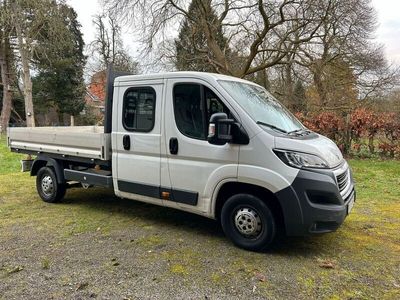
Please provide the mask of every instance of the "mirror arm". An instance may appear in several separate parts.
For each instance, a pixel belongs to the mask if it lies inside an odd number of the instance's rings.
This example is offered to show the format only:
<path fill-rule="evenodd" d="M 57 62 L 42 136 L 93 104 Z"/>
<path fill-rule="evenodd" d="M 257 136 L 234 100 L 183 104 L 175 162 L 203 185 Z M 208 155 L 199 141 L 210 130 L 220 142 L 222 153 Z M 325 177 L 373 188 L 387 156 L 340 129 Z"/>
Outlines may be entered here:
<path fill-rule="evenodd" d="M 231 143 L 235 144 L 244 145 L 248 145 L 250 141 L 247 133 L 243 126 L 239 123 L 238 122 L 234 122 L 231 127 L 231 133 L 233 138 L 232 139 Z"/>

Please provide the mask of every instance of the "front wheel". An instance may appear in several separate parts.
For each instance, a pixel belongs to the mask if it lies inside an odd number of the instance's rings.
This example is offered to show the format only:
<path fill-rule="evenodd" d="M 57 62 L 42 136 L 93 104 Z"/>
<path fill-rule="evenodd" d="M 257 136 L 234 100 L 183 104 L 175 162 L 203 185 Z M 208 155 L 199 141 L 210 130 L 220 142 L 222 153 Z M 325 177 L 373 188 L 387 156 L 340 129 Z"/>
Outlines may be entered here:
<path fill-rule="evenodd" d="M 256 251 L 267 249 L 273 243 L 276 233 L 276 222 L 272 212 L 266 203 L 257 197 L 249 194 L 238 194 L 229 198 L 223 205 L 221 213 L 221 221 L 222 227 L 226 236 L 231 239 L 233 243 L 239 247 L 249 250 Z"/>
<path fill-rule="evenodd" d="M 36 182 L 36 186 L 38 193 L 42 200 L 46 202 L 53 203 L 61 201 L 65 195 L 66 189 L 65 184 L 59 184 L 55 173 L 53 169 L 48 167 L 43 167 L 37 172 Z"/>

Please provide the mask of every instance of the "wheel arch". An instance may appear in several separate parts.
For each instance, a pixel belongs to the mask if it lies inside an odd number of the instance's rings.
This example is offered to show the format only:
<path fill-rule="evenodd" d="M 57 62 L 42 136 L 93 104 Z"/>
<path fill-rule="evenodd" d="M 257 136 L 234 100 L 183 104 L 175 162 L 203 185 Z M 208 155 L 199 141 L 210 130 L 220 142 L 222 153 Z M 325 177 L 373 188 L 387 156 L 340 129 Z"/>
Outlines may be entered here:
<path fill-rule="evenodd" d="M 236 181 L 227 181 L 221 185 L 216 193 L 212 214 L 216 219 L 220 219 L 221 210 L 225 202 L 232 196 L 236 194 L 249 194 L 255 196 L 259 198 L 267 204 L 273 212 L 277 218 L 277 222 L 280 228 L 285 228 L 285 222 L 283 210 L 278 198 L 275 195 L 275 194 L 268 189 L 264 187 L 248 183 Z"/>
<path fill-rule="evenodd" d="M 63 169 L 62 164 L 56 160 L 52 158 L 44 156 L 38 156 L 34 161 L 32 165 L 32 167 L 30 173 L 31 176 L 36 176 L 38 172 L 41 168 L 46 166 L 48 167 L 52 167 L 54 170 L 56 174 L 58 184 L 62 184 L 66 182 L 65 181 Z"/>

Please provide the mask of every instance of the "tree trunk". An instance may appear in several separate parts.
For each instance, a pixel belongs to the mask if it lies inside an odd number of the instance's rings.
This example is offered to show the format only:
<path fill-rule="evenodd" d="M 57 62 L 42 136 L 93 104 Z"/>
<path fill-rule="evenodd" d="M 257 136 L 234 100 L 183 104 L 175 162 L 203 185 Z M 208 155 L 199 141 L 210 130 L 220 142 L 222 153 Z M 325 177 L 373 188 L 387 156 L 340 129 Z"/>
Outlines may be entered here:
<path fill-rule="evenodd" d="M 32 93 L 32 84 L 30 72 L 30 55 L 29 51 L 26 47 L 30 44 L 28 40 L 23 41 L 23 35 L 20 22 L 19 22 L 21 18 L 19 8 L 15 2 L 14 3 L 13 8 L 16 19 L 14 20 L 16 33 L 17 36 L 19 52 L 21 57 L 23 75 L 24 95 L 25 105 L 26 123 L 27 127 L 35 127 L 35 122 L 33 106 Z M 27 39 L 27 37 L 24 38 Z"/>
<path fill-rule="evenodd" d="M 374 144 L 374 135 L 370 135 L 369 137 L 368 144 L 369 150 L 371 154 L 374 154 L 375 150 L 374 152 L 375 149 Z"/>
<path fill-rule="evenodd" d="M 63 113 L 60 112 L 58 108 L 57 113 L 57 126 L 63 126 L 64 124 L 64 117 Z M 54 122 L 53 125 L 54 127 Z"/>
<path fill-rule="evenodd" d="M 216 35 L 217 33 L 211 23 L 207 21 L 207 16 L 212 15 L 211 8 L 211 2 L 203 3 L 202 11 L 203 19 L 202 17 L 198 24 L 203 31 L 205 35 L 208 48 L 214 56 L 214 63 L 218 73 L 229 75 L 233 75 L 232 69 L 230 63 L 226 58 L 226 56 L 218 44 Z"/>
<path fill-rule="evenodd" d="M 350 120 L 351 116 L 350 113 L 347 113 L 345 119 L 345 127 L 344 131 L 345 131 L 343 143 L 343 151 L 345 154 L 349 154 L 351 147 L 352 141 L 352 137 L 350 125 Z"/>
<path fill-rule="evenodd" d="M 270 84 L 267 71 L 268 70 L 264 69 L 261 71 L 262 75 L 262 84 L 264 88 L 269 90 L 270 88 Z"/>
<path fill-rule="evenodd" d="M 294 110 L 295 107 L 293 94 L 294 94 L 293 82 L 292 73 L 292 65 L 291 63 L 287 63 L 285 66 L 285 80 L 284 78 L 285 84 L 285 100 L 286 104 L 290 107 L 290 109 Z"/>
<path fill-rule="evenodd" d="M 313 75 L 313 79 L 319 99 L 319 106 L 324 110 L 327 104 L 327 91 L 325 85 L 323 81 L 323 67 L 321 63 L 319 62 L 314 62 L 314 64 L 311 69 L 312 75 Z"/>
<path fill-rule="evenodd" d="M 74 117 L 72 114 L 70 117 L 70 126 L 75 126 Z"/>
<path fill-rule="evenodd" d="M 320 107 L 325 108 L 326 104 L 326 91 L 324 85 L 322 81 L 321 75 L 318 70 L 313 74 L 314 83 L 316 87 L 317 92 L 319 97 L 319 102 Z"/>
<path fill-rule="evenodd" d="M 11 114 L 12 104 L 12 96 L 10 86 L 11 82 L 10 75 L 9 56 L 6 54 L 9 53 L 9 44 L 8 37 L 4 37 L 0 42 L 0 62 L 1 76 L 1 80 L 3 87 L 3 103 L 0 118 L 0 133 L 5 133 L 7 129 Z"/>

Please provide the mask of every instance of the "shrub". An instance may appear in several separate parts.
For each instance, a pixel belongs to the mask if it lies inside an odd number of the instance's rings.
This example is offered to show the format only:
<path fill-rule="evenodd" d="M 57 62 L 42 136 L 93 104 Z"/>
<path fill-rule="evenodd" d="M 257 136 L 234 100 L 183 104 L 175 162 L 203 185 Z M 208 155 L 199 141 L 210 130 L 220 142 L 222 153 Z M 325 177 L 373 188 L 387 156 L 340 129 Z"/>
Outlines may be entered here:
<path fill-rule="evenodd" d="M 386 113 L 380 115 L 381 123 L 381 132 L 383 137 L 379 144 L 379 148 L 382 152 L 382 154 L 387 155 L 391 157 L 395 157 L 396 155 L 400 155 L 400 123 L 399 116 L 394 113 Z"/>
<path fill-rule="evenodd" d="M 385 112 L 379 113 L 363 108 L 358 108 L 346 117 L 340 116 L 333 112 L 324 112 L 317 114 L 310 114 L 306 115 L 302 113 L 296 113 L 296 115 L 307 128 L 330 138 L 336 142 L 341 150 L 347 153 L 352 152 L 365 157 L 373 156 L 375 150 L 376 140 L 378 140 L 378 147 L 380 154 L 384 156 L 395 157 L 400 156 L 400 117 L 398 114 Z"/>

